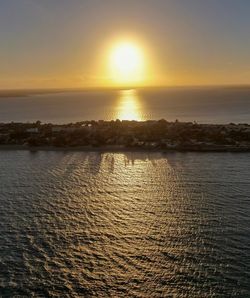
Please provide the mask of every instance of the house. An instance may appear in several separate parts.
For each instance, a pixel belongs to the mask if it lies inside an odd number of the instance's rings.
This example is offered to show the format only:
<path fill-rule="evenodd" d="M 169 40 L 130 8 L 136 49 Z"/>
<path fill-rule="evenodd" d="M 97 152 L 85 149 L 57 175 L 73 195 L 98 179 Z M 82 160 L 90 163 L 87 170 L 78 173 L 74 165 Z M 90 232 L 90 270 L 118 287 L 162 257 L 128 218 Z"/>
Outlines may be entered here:
<path fill-rule="evenodd" d="M 26 129 L 26 132 L 29 133 L 39 133 L 39 129 L 36 127 L 32 127 L 34 128 L 30 128 Z"/>

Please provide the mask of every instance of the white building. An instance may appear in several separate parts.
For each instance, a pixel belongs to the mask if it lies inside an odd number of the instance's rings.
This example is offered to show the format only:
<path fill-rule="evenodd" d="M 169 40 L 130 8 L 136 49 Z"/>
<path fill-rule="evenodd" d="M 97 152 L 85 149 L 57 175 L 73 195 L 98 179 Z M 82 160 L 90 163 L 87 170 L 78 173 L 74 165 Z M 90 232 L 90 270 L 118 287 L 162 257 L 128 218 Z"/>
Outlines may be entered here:
<path fill-rule="evenodd" d="M 36 127 L 32 128 L 30 128 L 26 129 L 26 132 L 31 133 L 38 133 L 39 131 L 40 130 Z"/>

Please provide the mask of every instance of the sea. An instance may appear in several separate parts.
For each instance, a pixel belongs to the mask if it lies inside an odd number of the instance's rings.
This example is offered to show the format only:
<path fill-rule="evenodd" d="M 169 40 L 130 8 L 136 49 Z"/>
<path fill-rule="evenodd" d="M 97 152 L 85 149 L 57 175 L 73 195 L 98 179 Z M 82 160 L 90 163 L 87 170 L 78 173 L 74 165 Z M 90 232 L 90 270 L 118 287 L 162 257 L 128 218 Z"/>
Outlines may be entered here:
<path fill-rule="evenodd" d="M 227 124 L 228 123 L 250 123 L 250 87 L 230 86 L 232 87 L 204 87 L 155 88 L 134 89 L 120 90 L 101 90 L 48 92 L 22 91 L 11 93 L 0 93 L 0 122 L 34 122 L 38 120 L 44 123 L 56 123 L 60 124 L 69 123 L 73 123 L 85 120 L 142 120 L 140 121 L 165 119 L 168 121 L 174 121 L 177 119 L 180 121 L 189 122 Z"/>
<path fill-rule="evenodd" d="M 250 198 L 249 153 L 165 153 L 128 152 L 124 153 L 29 151 L 2 151 L 0 158 L 0 297 L 7 297 L 205 297 L 250 297 Z"/>
<path fill-rule="evenodd" d="M 123 152 L 118 153 L 100 152 L 6 150 L 1 147 L 0 154 L 0 297 L 136 297 L 140 298 L 185 297 L 240 297 L 250 297 L 250 153 L 237 153 Z M 185 89 L 123 90 L 67 92 L 5 96 L 0 97 L 0 122 L 29 122 L 38 121 L 56 123 L 68 123 L 86 120 L 113 119 L 136 120 L 159 119 L 187 121 L 196 121 L 202 123 L 250 123 L 250 88 L 238 88 Z"/>

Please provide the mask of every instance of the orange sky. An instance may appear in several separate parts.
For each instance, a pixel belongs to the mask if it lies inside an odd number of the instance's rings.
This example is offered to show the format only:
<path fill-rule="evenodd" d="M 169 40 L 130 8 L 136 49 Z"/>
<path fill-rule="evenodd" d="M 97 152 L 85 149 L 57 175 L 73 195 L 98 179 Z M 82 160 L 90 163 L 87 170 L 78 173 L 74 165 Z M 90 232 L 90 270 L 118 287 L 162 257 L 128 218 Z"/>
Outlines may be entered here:
<path fill-rule="evenodd" d="M 104 86 L 117 86 L 119 81 L 112 78 L 109 62 L 110 49 L 119 41 L 126 40 L 132 41 L 143 52 L 143 79 L 134 81 L 134 85 L 209 85 L 232 84 L 250 84 L 250 44 L 249 35 L 250 21 L 249 17 L 250 9 L 250 2 L 244 1 L 220 0 L 201 1 L 193 0 L 135 0 L 119 1 L 115 0 L 95 1 L 91 0 L 53 1 L 25 0 L 21 1 L 0 1 L 0 34 L 1 38 L 0 59 L 0 89 L 37 88 L 84 88 Z M 124 85 L 120 79 L 120 86 Z"/>

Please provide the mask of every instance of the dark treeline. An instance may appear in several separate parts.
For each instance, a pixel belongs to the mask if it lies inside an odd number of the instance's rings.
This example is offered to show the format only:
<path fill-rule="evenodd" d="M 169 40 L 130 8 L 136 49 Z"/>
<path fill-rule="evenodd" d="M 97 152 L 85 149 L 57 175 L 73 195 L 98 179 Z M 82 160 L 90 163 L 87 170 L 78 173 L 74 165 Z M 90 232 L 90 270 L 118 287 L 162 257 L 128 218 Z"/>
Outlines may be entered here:
<path fill-rule="evenodd" d="M 68 147 L 85 146 L 97 147 L 104 146 L 121 146 L 129 148 L 166 149 L 193 150 L 238 150 L 248 150 L 250 147 L 250 126 L 247 124 L 239 124 L 215 125 L 207 124 L 187 123 L 176 121 L 171 123 L 163 119 L 158 121 L 147 121 L 143 122 L 133 121 L 85 121 L 63 125 L 43 124 L 39 121 L 32 123 L 5 123 L 0 124 L 0 145 L 20 145 L 29 147 L 42 146 Z"/>

